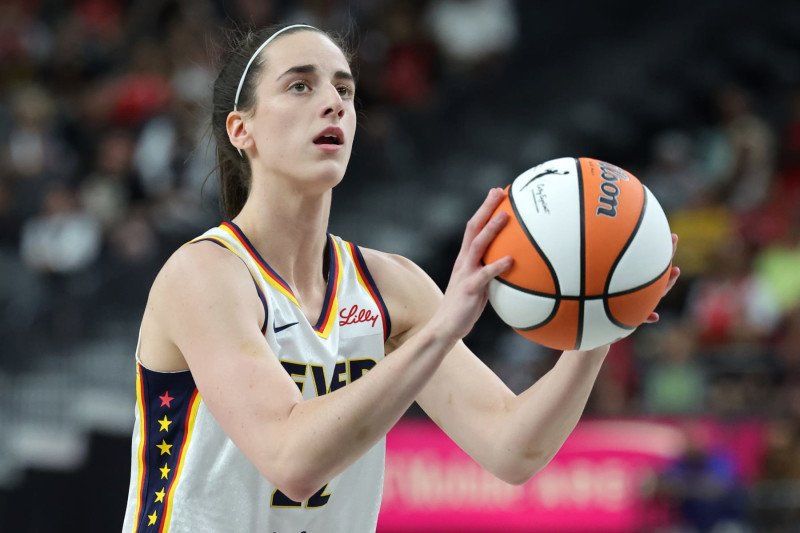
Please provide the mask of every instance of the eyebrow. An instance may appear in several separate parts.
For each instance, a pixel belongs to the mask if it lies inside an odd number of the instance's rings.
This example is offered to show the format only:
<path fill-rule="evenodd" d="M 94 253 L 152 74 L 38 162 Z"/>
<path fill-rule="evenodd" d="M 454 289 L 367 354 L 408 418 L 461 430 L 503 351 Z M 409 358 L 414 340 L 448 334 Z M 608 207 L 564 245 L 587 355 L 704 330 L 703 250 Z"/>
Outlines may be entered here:
<path fill-rule="evenodd" d="M 318 70 L 316 66 L 309 64 L 305 65 L 299 65 L 290 68 L 276 78 L 276 81 L 293 74 L 315 74 Z M 354 77 L 350 72 L 339 70 L 334 73 L 334 79 L 340 79 L 354 81 Z"/>

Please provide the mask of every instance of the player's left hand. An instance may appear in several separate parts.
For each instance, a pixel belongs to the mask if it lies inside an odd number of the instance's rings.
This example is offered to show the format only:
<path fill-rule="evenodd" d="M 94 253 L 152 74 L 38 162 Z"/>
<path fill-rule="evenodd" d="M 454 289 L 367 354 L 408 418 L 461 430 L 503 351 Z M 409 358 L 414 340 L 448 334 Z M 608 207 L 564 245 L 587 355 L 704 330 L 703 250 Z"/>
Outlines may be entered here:
<path fill-rule="evenodd" d="M 680 274 L 680 269 L 676 266 L 672 266 L 667 284 L 664 292 L 662 298 L 670 291 L 675 284 Z M 645 321 L 645 323 L 656 323 L 660 318 L 658 312 L 652 312 Z M 672 257 L 674 258 L 677 247 L 678 237 L 674 232 L 672 235 L 672 242 L 673 248 Z"/>

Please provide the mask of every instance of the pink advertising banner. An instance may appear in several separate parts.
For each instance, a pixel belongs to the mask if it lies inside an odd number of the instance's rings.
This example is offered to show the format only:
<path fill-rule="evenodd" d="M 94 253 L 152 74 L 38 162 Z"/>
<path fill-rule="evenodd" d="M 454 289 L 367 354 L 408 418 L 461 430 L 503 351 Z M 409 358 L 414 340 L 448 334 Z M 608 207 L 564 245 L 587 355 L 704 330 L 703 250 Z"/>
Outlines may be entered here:
<path fill-rule="evenodd" d="M 378 527 L 378 533 L 519 532 L 609 532 L 620 533 L 648 530 L 668 521 L 668 510 L 651 495 L 657 474 L 682 455 L 689 440 L 703 447 L 729 446 L 743 478 L 752 478 L 758 466 L 762 432 L 758 424 L 721 425 L 707 420 L 675 423 L 650 420 L 605 420 L 581 422 L 552 461 L 529 482 L 521 486 L 508 485 L 486 472 L 453 443 L 441 430 L 429 421 L 408 419 L 401 422 L 387 435 L 387 460 L 384 496 Z"/>

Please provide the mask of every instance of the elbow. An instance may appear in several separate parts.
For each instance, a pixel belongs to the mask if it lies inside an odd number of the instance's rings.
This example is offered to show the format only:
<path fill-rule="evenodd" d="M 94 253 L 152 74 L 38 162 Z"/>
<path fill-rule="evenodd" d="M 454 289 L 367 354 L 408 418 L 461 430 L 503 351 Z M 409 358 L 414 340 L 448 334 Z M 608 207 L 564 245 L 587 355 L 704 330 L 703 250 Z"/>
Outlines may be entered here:
<path fill-rule="evenodd" d="M 299 481 L 289 481 L 278 484 L 276 484 L 277 489 L 288 498 L 294 502 L 303 502 L 311 498 L 321 487 L 312 488 L 313 485 Z"/>
<path fill-rule="evenodd" d="M 521 470 L 517 470 L 516 472 L 512 472 L 504 474 L 498 477 L 505 482 L 511 485 L 520 486 L 524 485 L 532 479 L 536 472 L 537 471 Z"/>
<path fill-rule="evenodd" d="M 517 456 L 510 454 L 504 464 L 500 465 L 494 473 L 494 475 L 503 481 L 511 485 L 520 486 L 527 483 L 550 462 L 554 454 L 549 455 L 537 452 L 530 452 L 521 456 Z"/>
<path fill-rule="evenodd" d="M 325 482 L 319 479 L 306 470 L 283 467 L 278 472 L 274 472 L 270 475 L 263 473 L 268 480 L 286 497 L 295 502 L 303 502 L 309 499 L 325 485 Z"/>
<path fill-rule="evenodd" d="M 530 481 L 539 470 L 540 469 L 532 469 L 518 464 L 516 467 L 497 472 L 495 472 L 495 476 L 499 479 L 511 485 L 520 486 L 525 484 Z"/>

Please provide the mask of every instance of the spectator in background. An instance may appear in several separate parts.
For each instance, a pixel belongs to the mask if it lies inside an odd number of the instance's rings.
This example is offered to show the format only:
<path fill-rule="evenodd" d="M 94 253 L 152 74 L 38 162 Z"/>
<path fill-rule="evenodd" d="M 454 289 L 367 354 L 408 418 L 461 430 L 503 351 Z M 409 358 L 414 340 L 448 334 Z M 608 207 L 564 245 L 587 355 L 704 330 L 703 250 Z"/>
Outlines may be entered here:
<path fill-rule="evenodd" d="M 800 529 L 800 493 L 797 489 L 798 480 L 800 480 L 800 418 L 777 417 L 768 421 L 765 429 L 766 445 L 762 465 L 763 471 L 759 480 L 752 489 L 752 499 L 755 504 L 755 519 L 759 526 L 759 531 L 766 533 L 790 533 Z"/>
<path fill-rule="evenodd" d="M 791 223 L 787 235 L 783 238 L 772 243 L 759 250 L 754 260 L 754 267 L 757 276 L 763 281 L 781 313 L 787 313 L 800 308 L 800 211 L 792 213 Z"/>
<path fill-rule="evenodd" d="M 11 190 L 0 169 L 0 337 L 3 348 L 0 352 L 0 373 L 6 362 L 10 365 L 18 364 L 14 360 L 14 349 L 23 346 L 28 349 L 24 338 L 20 339 L 19 333 L 24 333 L 36 318 L 45 297 L 43 285 L 34 273 L 21 261 L 19 253 L 19 234 L 22 222 L 13 211 Z"/>
<path fill-rule="evenodd" d="M 474 74 L 485 68 L 494 68 L 513 48 L 518 38 L 514 3 L 509 0 L 433 0 L 429 5 L 425 18 L 431 37 L 442 52 L 447 66 L 454 74 L 464 73 L 468 75 Z"/>
<path fill-rule="evenodd" d="M 800 211 L 800 89 L 796 89 L 788 98 L 786 114 L 788 119 L 780 131 L 779 150 L 776 179 L 772 181 L 768 198 L 763 204 L 740 215 L 738 225 L 744 238 L 760 247 L 765 247 L 788 236 L 792 225 L 797 223 L 796 213 Z"/>
<path fill-rule="evenodd" d="M 423 14 L 418 6 L 410 2 L 395 1 L 390 4 L 390 13 L 386 20 L 386 35 L 388 44 L 381 70 L 381 92 L 384 99 L 392 106 L 423 107 L 429 105 L 434 92 L 437 75 L 439 49 L 425 32 L 422 20 Z"/>
<path fill-rule="evenodd" d="M 108 133 L 100 142 L 94 169 L 82 182 L 78 192 L 81 205 L 93 216 L 100 226 L 107 252 L 112 260 L 120 260 L 124 263 L 138 264 L 143 261 L 154 257 L 157 242 L 152 222 L 153 214 L 139 174 L 132 164 L 135 142 L 134 136 L 127 129 L 116 129 Z M 115 268 L 119 268 L 119 263 L 115 263 Z"/>
<path fill-rule="evenodd" d="M 800 87 L 796 87 L 789 95 L 787 106 L 787 114 L 788 118 L 781 132 L 778 164 L 780 177 L 786 188 L 796 197 L 800 188 Z"/>
<path fill-rule="evenodd" d="M 670 323 L 664 322 L 657 332 L 652 333 L 657 336 L 651 342 L 655 350 L 644 374 L 642 396 L 642 405 L 644 412 L 656 415 L 696 415 L 704 411 L 707 389 L 707 381 L 704 369 L 698 360 L 696 340 L 692 328 L 677 322 Z"/>
<path fill-rule="evenodd" d="M 28 267 L 42 274 L 67 277 L 84 269 L 93 263 L 99 257 L 101 242 L 101 227 L 93 216 L 80 207 L 79 202 L 74 192 L 64 185 L 57 183 L 50 186 L 44 194 L 40 213 L 25 222 L 22 231 L 20 246 L 21 256 Z"/>
<path fill-rule="evenodd" d="M 776 337 L 774 344 L 776 363 L 774 384 L 776 388 L 774 396 L 774 402 L 771 406 L 770 412 L 775 415 L 780 414 L 795 421 L 800 424 L 800 306 L 796 308 L 787 314 Z M 800 455 L 796 458 L 800 461 Z M 800 474 L 796 477 L 800 480 Z M 797 437 L 800 439 L 800 432 Z"/>
<path fill-rule="evenodd" d="M 167 111 L 173 96 L 168 79 L 170 70 L 170 66 L 161 50 L 161 43 L 149 40 L 141 40 L 135 43 L 131 56 L 131 65 L 128 72 L 114 80 L 112 93 L 114 98 L 111 109 L 111 120 L 116 126 L 135 128 L 140 126 L 149 118 Z"/>
<path fill-rule="evenodd" d="M 652 143 L 651 162 L 641 175 L 641 180 L 653 193 L 666 213 L 671 213 L 680 209 L 685 209 L 690 206 L 698 206 L 708 204 L 707 185 L 693 154 L 693 139 L 683 131 L 671 131 L 660 132 Z"/>
<path fill-rule="evenodd" d="M 702 161 L 705 166 L 705 172 L 710 176 L 718 199 L 724 202 L 737 212 L 749 210 L 761 205 L 767 198 L 775 166 L 775 135 L 770 125 L 753 110 L 750 94 L 743 87 L 732 85 L 721 88 L 715 95 L 715 104 L 718 117 L 717 122 L 706 134 Z"/>
<path fill-rule="evenodd" d="M 82 312 L 85 298 L 94 280 L 87 269 L 99 258 L 101 247 L 101 227 L 95 218 L 82 208 L 74 191 L 61 183 L 54 183 L 45 192 L 39 214 L 24 222 L 21 236 L 20 251 L 23 262 L 32 271 L 38 273 L 48 287 L 49 300 L 45 331 L 58 341 L 71 340 L 81 335 L 85 317 Z"/>
<path fill-rule="evenodd" d="M 688 295 L 687 311 L 704 350 L 731 352 L 741 348 L 753 349 L 753 345 L 764 344 L 781 319 L 776 302 L 764 283 L 752 270 L 752 251 L 742 242 L 734 238 L 721 248 L 704 276 L 694 282 Z"/>
<path fill-rule="evenodd" d="M 717 254 L 730 240 L 738 238 L 735 234 L 736 220 L 728 207 L 720 203 L 679 208 L 668 215 L 671 229 L 681 236 L 681 247 L 676 256 L 676 261 L 680 263 L 687 281 L 701 276 L 708 272 Z"/>
<path fill-rule="evenodd" d="M 134 172 L 131 163 L 134 146 L 134 136 L 124 128 L 108 132 L 101 140 L 95 156 L 94 167 L 87 177 L 83 179 L 79 189 L 79 196 L 81 203 L 92 216 L 97 220 L 106 235 L 117 225 L 123 222 L 129 207 L 133 202 L 142 200 L 144 196 L 139 176 Z"/>
<path fill-rule="evenodd" d="M 669 531 L 673 533 L 703 533 L 722 532 L 743 533 L 749 530 L 745 527 L 746 509 L 746 493 L 734 459 L 722 445 L 713 445 L 710 438 L 705 434 L 707 430 L 700 424 L 687 423 L 684 427 L 684 433 L 686 437 L 686 448 L 681 457 L 677 460 L 660 476 L 657 489 L 660 494 L 668 497 L 673 505 L 676 523 Z"/>
<path fill-rule="evenodd" d="M 15 87 L 10 96 L 10 119 L 4 137 L 4 150 L 6 154 L 8 167 L 8 177 L 12 185 L 14 200 L 13 209 L 21 218 L 38 210 L 39 199 L 49 181 L 69 179 L 77 166 L 77 155 L 69 149 L 57 124 L 57 103 L 47 89 L 35 83 L 25 83 Z"/>
<path fill-rule="evenodd" d="M 606 361 L 598 376 L 586 411 L 595 416 L 626 416 L 631 412 L 640 409 L 638 393 L 641 386 L 641 379 L 635 341 L 630 337 L 626 337 L 611 345 Z"/>

